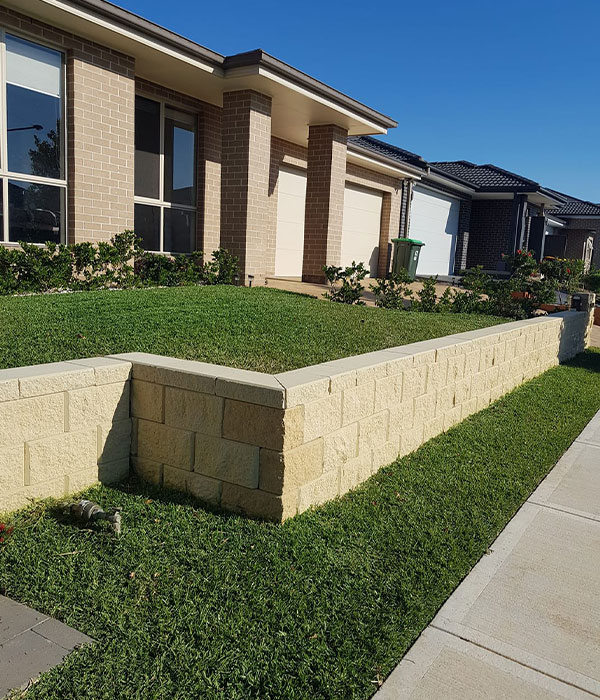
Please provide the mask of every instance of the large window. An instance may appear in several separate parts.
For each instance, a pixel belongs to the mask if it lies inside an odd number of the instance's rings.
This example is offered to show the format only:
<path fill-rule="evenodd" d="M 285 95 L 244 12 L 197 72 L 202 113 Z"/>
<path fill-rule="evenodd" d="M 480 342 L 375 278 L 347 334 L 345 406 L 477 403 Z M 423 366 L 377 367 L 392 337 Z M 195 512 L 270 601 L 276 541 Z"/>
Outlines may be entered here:
<path fill-rule="evenodd" d="M 22 241 L 37 243 L 65 241 L 65 196 L 66 184 L 64 142 L 64 74 L 62 53 L 22 38 L 0 31 L 0 104 L 0 185 L 2 206 L 0 240 L 15 243 Z"/>
<path fill-rule="evenodd" d="M 142 240 L 145 250 L 187 254 L 195 249 L 196 215 L 196 117 L 176 110 L 164 104 L 138 95 L 136 99 L 135 131 L 135 232 Z"/>

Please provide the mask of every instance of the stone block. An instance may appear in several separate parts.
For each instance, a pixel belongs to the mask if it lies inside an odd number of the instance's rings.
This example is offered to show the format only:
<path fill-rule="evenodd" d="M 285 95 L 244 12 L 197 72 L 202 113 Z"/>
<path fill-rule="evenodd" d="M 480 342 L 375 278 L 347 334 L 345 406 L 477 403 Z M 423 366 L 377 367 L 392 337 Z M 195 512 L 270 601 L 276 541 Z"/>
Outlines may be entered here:
<path fill-rule="evenodd" d="M 56 393 L 88 386 L 95 384 L 94 369 L 83 367 L 67 362 L 48 363 L 29 367 L 21 367 L 6 371 L 12 371 L 18 374 L 20 394 L 23 398 Z"/>
<path fill-rule="evenodd" d="M 423 444 L 423 425 L 419 425 L 400 434 L 399 456 L 402 457 L 413 452 Z"/>
<path fill-rule="evenodd" d="M 164 402 L 165 400 L 164 423 L 171 426 L 215 436 L 221 436 L 223 422 L 224 401 L 222 397 L 210 394 L 204 394 L 171 387 L 165 387 Z"/>
<path fill-rule="evenodd" d="M 298 495 L 298 513 L 301 513 L 313 506 L 319 505 L 331 500 L 339 495 L 339 470 L 333 470 L 328 472 L 324 472 L 319 478 L 310 483 L 300 487 Z"/>
<path fill-rule="evenodd" d="M 359 440 L 358 449 L 359 455 L 367 450 L 372 450 L 376 447 L 388 441 L 389 417 L 389 411 L 386 410 L 372 415 L 359 421 Z M 395 433 L 392 433 L 393 440 Z"/>
<path fill-rule="evenodd" d="M 465 360 L 464 377 L 470 377 L 479 372 L 479 368 L 481 359 L 481 350 L 478 348 L 466 353 Z"/>
<path fill-rule="evenodd" d="M 153 421 L 159 423 L 164 422 L 164 398 L 165 388 L 161 385 L 136 379 L 133 379 L 131 383 L 131 416 Z"/>
<path fill-rule="evenodd" d="M 58 394 L 35 397 L 0 403 L 0 448 L 11 447 L 29 440 L 46 437 L 64 432 L 65 422 L 65 402 L 63 393 Z"/>
<path fill-rule="evenodd" d="M 499 377 L 499 370 L 497 366 L 491 366 L 486 372 L 486 388 L 491 389 L 498 385 Z"/>
<path fill-rule="evenodd" d="M 401 403 L 402 399 L 402 386 L 403 374 L 396 374 L 375 381 L 375 387 L 374 410 L 376 412 L 381 410 L 390 408 Z"/>
<path fill-rule="evenodd" d="M 67 412 L 66 430 L 77 430 L 102 423 L 115 422 L 128 419 L 130 415 L 130 406 L 129 402 L 130 382 L 119 384 L 111 384 L 100 386 L 95 386 L 69 391 L 67 395 Z"/>
<path fill-rule="evenodd" d="M 11 379 L 1 379 L 2 373 L 0 370 L 0 402 L 11 401 L 19 398 L 19 386 L 18 379 L 15 378 Z"/>
<path fill-rule="evenodd" d="M 374 473 L 379 469 L 392 463 L 398 458 L 400 447 L 400 439 L 398 435 L 396 438 L 373 446 L 372 451 L 372 472 Z"/>
<path fill-rule="evenodd" d="M 192 495 L 200 500 L 213 506 L 217 506 L 220 504 L 222 489 L 223 485 L 221 481 L 193 472 L 164 465 L 163 486 L 178 491 L 188 493 Z"/>
<path fill-rule="evenodd" d="M 468 400 L 471 396 L 471 385 L 472 381 L 469 377 L 469 379 L 463 379 L 457 382 L 455 386 L 454 405 L 459 405 L 463 403 Z"/>
<path fill-rule="evenodd" d="M 260 450 L 259 490 L 278 494 L 285 492 L 289 489 L 293 490 L 304 484 L 314 480 L 322 474 L 323 468 L 324 441 L 322 437 L 310 443 L 307 443 L 284 453 L 274 451 L 264 448 Z"/>
<path fill-rule="evenodd" d="M 444 416 L 442 415 L 436 417 L 429 421 L 423 424 L 423 443 L 434 437 L 444 432 Z"/>
<path fill-rule="evenodd" d="M 0 492 L 0 512 L 9 512 L 25 506 L 30 506 L 33 499 L 60 498 L 66 495 L 65 483 L 65 479 L 62 475 L 61 477 L 43 483 L 27 486 L 18 491 L 6 494 Z"/>
<path fill-rule="evenodd" d="M 99 463 L 104 463 L 116 461 L 129 458 L 131 451 L 131 419 L 114 423 L 102 424 L 98 426 L 98 459 Z"/>
<path fill-rule="evenodd" d="M 88 368 L 92 368 L 94 371 L 95 384 L 99 385 L 104 384 L 117 383 L 126 381 L 130 379 L 132 374 L 132 366 L 130 362 L 115 359 L 108 357 L 95 357 L 76 360 L 71 360 L 69 364 L 73 364 Z"/>
<path fill-rule="evenodd" d="M 281 496 L 255 489 L 250 489 L 224 482 L 221 500 L 221 507 L 226 510 L 244 514 L 251 517 L 279 522 L 295 515 L 297 511 L 297 496 L 296 492 Z"/>
<path fill-rule="evenodd" d="M 88 469 L 94 469 L 97 465 L 97 455 L 98 445 L 96 428 L 89 428 L 80 431 L 60 434 L 37 440 L 28 441 L 25 446 L 26 476 L 29 472 L 29 484 L 35 484 L 40 483 Z"/>
<path fill-rule="evenodd" d="M 2 510 L 2 496 L 21 489 L 25 486 L 24 477 L 24 445 L 18 445 L 0 450 L 0 513 Z"/>
<path fill-rule="evenodd" d="M 323 467 L 322 471 L 330 471 L 337 468 L 358 454 L 358 437 L 359 427 L 358 423 L 353 423 L 323 437 Z"/>
<path fill-rule="evenodd" d="M 131 421 L 132 425 L 131 434 L 131 440 L 130 455 L 137 455 L 138 451 L 137 452 L 138 444 L 138 418 L 132 418 Z"/>
<path fill-rule="evenodd" d="M 232 440 L 275 450 L 281 450 L 290 449 L 302 444 L 304 437 L 304 406 L 297 406 L 287 410 L 226 399 L 223 420 L 223 437 Z"/>
<path fill-rule="evenodd" d="M 412 369 L 414 365 L 413 355 L 402 355 L 398 354 L 393 359 L 386 361 L 386 374 L 389 376 L 393 376 L 401 373 L 408 369 Z"/>
<path fill-rule="evenodd" d="M 487 389 L 477 396 L 477 410 L 479 411 L 484 409 L 488 407 L 490 403 L 491 397 L 491 393 L 489 389 Z"/>
<path fill-rule="evenodd" d="M 304 442 L 310 442 L 319 437 L 332 432 L 341 427 L 342 421 L 342 393 L 337 393 L 322 399 L 305 404 L 304 409 Z"/>
<path fill-rule="evenodd" d="M 436 414 L 437 394 L 434 392 L 421 395 L 414 399 L 414 424 L 416 425 L 428 422 L 434 418 Z"/>
<path fill-rule="evenodd" d="M 138 418 L 138 457 L 151 459 L 157 462 L 184 469 L 191 470 L 194 463 L 194 433 Z"/>
<path fill-rule="evenodd" d="M 462 406 L 458 405 L 444 414 L 444 430 L 446 431 L 461 421 L 462 417 Z"/>
<path fill-rule="evenodd" d="M 493 345 L 486 345 L 481 348 L 480 361 L 479 371 L 483 372 L 492 367 L 494 360 L 494 354 L 495 350 Z"/>
<path fill-rule="evenodd" d="M 452 384 L 444 387 L 437 392 L 436 409 L 436 416 L 444 415 L 444 414 L 455 407 L 455 394 L 456 388 L 454 384 Z"/>
<path fill-rule="evenodd" d="M 515 336 L 512 338 L 508 338 L 505 343 L 505 363 L 511 360 L 515 357 L 517 340 Z"/>
<path fill-rule="evenodd" d="M 427 381 L 427 373 L 428 367 L 426 363 L 407 370 L 403 374 L 403 400 L 405 401 L 425 393 Z"/>
<path fill-rule="evenodd" d="M 194 467 L 194 471 L 213 478 L 253 489 L 258 487 L 259 479 L 259 458 L 260 450 L 258 446 L 238 442 L 222 438 L 196 434 L 196 459 Z"/>
<path fill-rule="evenodd" d="M 474 397 L 466 401 L 462 404 L 462 408 L 461 419 L 462 420 L 478 411 L 478 397 Z"/>
<path fill-rule="evenodd" d="M 361 477 L 358 460 L 354 459 L 341 465 L 339 472 L 339 495 L 343 495 L 357 486 L 361 483 Z"/>
<path fill-rule="evenodd" d="M 493 365 L 496 366 L 504 362 L 505 361 L 506 347 L 506 342 L 502 340 L 494 346 L 494 350 Z"/>
<path fill-rule="evenodd" d="M 374 408 L 375 388 L 375 380 L 346 390 L 342 394 L 343 398 L 342 411 L 343 425 L 347 425 L 367 416 L 373 413 Z"/>
<path fill-rule="evenodd" d="M 426 389 L 428 394 L 436 391 L 444 386 L 448 383 L 448 359 L 441 359 L 429 365 L 428 365 Z"/>
<path fill-rule="evenodd" d="M 156 485 L 162 485 L 162 464 L 153 460 L 137 457 L 131 457 L 131 466 L 140 479 Z"/>
<path fill-rule="evenodd" d="M 127 478 L 129 474 L 130 466 L 130 457 L 121 459 L 110 462 L 99 464 L 97 468 L 98 478 L 99 481 L 106 484 L 117 483 Z"/>
<path fill-rule="evenodd" d="M 456 382 L 464 377 L 466 357 L 463 353 L 448 358 L 448 362 L 447 379 L 448 383 Z"/>
<path fill-rule="evenodd" d="M 389 410 L 389 438 L 393 435 L 399 434 L 404 431 L 412 429 L 414 422 L 414 401 L 412 399 L 392 407 Z"/>

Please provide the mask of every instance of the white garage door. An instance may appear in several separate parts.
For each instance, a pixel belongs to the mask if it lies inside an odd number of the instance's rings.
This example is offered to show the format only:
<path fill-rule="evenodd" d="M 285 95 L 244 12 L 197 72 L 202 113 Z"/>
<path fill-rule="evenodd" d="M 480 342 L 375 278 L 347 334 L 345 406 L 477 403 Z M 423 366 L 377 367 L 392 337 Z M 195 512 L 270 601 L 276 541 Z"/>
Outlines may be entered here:
<path fill-rule="evenodd" d="M 341 266 L 350 265 L 353 261 L 362 262 L 370 271 L 370 276 L 376 276 L 377 272 L 381 219 L 382 195 L 372 191 L 353 186 L 347 185 L 345 189 L 341 252 Z"/>
<path fill-rule="evenodd" d="M 304 227 L 306 184 L 306 174 L 300 171 L 289 169 L 280 169 L 278 181 L 277 230 L 276 238 L 275 275 L 283 277 L 301 277 L 302 273 L 304 237 Z"/>
<path fill-rule="evenodd" d="M 453 274 L 454 261 L 460 204 L 459 200 L 427 189 L 415 186 L 413 194 L 410 217 L 409 237 L 422 241 L 426 244 L 421 249 L 417 271 L 418 275 L 449 275 Z"/>

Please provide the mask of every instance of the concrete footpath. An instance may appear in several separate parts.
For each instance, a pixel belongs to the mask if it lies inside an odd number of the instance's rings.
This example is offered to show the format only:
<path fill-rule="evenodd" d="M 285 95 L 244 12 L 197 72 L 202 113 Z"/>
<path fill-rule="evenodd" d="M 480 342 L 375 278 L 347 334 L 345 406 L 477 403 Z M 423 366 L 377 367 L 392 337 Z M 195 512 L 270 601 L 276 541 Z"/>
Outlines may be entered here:
<path fill-rule="evenodd" d="M 92 639 L 60 622 L 3 596 L 0 596 L 0 698 L 4 697 L 9 691 L 27 686 L 29 682 L 59 663 L 75 648 L 84 644 L 91 643 Z"/>
<path fill-rule="evenodd" d="M 484 556 L 456 590 L 375 695 L 375 700 L 532 700 L 567 698 L 580 699 L 600 698 L 600 411 L 507 526 Z"/>

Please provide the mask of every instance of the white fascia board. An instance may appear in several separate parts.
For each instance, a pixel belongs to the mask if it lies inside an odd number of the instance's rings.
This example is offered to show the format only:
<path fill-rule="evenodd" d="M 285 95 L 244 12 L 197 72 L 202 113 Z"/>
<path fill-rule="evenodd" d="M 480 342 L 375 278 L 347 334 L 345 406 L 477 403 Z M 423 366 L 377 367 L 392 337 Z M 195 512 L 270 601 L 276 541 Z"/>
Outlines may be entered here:
<path fill-rule="evenodd" d="M 115 33 L 131 41 L 145 46 L 219 77 L 223 77 L 223 70 L 218 67 L 194 58 L 183 52 L 178 51 L 174 48 L 161 43 L 148 37 L 132 28 L 126 28 L 116 22 L 104 17 L 99 17 L 62 0 L 44 0 L 44 3 L 73 16 Z"/>
<path fill-rule="evenodd" d="M 350 144 L 348 147 L 348 158 L 369 169 L 376 169 L 381 172 L 405 179 L 408 178 L 415 180 L 420 180 L 422 176 L 411 170 L 402 168 L 402 166 L 392 166 L 353 150 Z"/>
<path fill-rule="evenodd" d="M 566 226 L 565 222 L 547 215 L 546 220 L 547 218 L 547 224 L 553 227 L 556 227 L 561 228 Z"/>
<path fill-rule="evenodd" d="M 386 134 L 388 130 L 362 117 L 340 105 L 294 83 L 263 66 L 259 66 L 258 74 L 291 90 L 304 96 L 313 101 L 323 105 L 330 109 L 342 114 L 352 120 L 361 123 L 366 127 L 365 134 Z"/>

